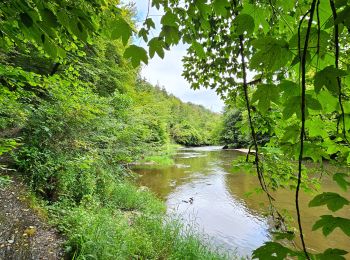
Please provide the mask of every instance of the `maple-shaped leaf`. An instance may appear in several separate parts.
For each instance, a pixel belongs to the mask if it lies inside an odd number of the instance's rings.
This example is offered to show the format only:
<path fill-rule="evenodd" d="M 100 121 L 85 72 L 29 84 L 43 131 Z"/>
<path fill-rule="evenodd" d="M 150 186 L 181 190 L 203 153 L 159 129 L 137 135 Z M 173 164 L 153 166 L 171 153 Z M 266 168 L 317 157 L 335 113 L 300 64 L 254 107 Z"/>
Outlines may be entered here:
<path fill-rule="evenodd" d="M 219 16 L 227 17 L 228 12 L 227 8 L 230 8 L 230 4 L 228 0 L 214 0 L 213 6 L 215 13 Z"/>
<path fill-rule="evenodd" d="M 165 42 L 169 45 L 176 44 L 179 42 L 180 38 L 179 32 L 177 27 L 172 26 L 168 26 L 167 25 L 163 26 L 162 30 L 159 36 L 165 38 Z"/>
<path fill-rule="evenodd" d="M 330 192 L 325 192 L 316 196 L 310 201 L 309 206 L 310 207 L 314 207 L 318 206 L 327 205 L 328 209 L 334 212 L 344 207 L 344 205 L 349 205 L 350 203 L 347 199 L 343 197 L 336 193 Z"/>
<path fill-rule="evenodd" d="M 135 45 L 131 45 L 125 50 L 124 55 L 124 57 L 130 59 L 133 66 L 134 67 L 136 67 L 140 65 L 141 61 L 142 61 L 146 64 L 148 63 L 148 59 L 147 52 L 141 47 Z"/>
<path fill-rule="evenodd" d="M 322 215 L 320 219 L 313 225 L 312 229 L 313 231 L 322 228 L 323 235 L 328 236 L 335 228 L 339 228 L 348 236 L 350 236 L 350 219 L 339 217 L 335 217 L 331 215 Z"/>
<path fill-rule="evenodd" d="M 154 21 L 150 18 L 147 18 L 144 23 L 144 25 L 146 25 L 148 30 L 152 29 L 151 28 L 155 29 L 155 25 Z"/>
<path fill-rule="evenodd" d="M 195 41 L 192 43 L 192 47 L 195 51 L 198 57 L 202 59 L 206 57 L 205 51 L 202 45 L 199 43 Z"/>
<path fill-rule="evenodd" d="M 285 259 L 288 255 L 293 253 L 293 251 L 286 247 L 285 247 L 279 243 L 275 242 L 265 242 L 263 246 L 260 247 L 253 251 L 252 259 L 259 259 L 263 260 L 268 259 L 281 259 L 279 260 Z"/>
<path fill-rule="evenodd" d="M 349 252 L 346 251 L 341 249 L 331 248 L 327 248 L 323 253 L 317 254 L 316 255 L 317 258 L 315 259 L 322 260 L 343 260 L 347 259 L 343 256 L 345 255 Z"/>
<path fill-rule="evenodd" d="M 132 35 L 132 31 L 133 31 L 130 25 L 121 17 L 120 16 L 117 20 L 112 23 L 113 27 L 112 31 L 111 32 L 111 37 L 112 39 L 116 39 L 121 38 L 124 45 L 126 45 Z"/>
<path fill-rule="evenodd" d="M 250 67 L 257 70 L 262 71 L 268 70 L 272 72 L 280 69 L 286 65 L 292 57 L 292 53 L 289 51 L 288 44 L 285 40 L 281 39 L 276 39 L 272 37 L 263 37 L 257 39 L 252 42 L 252 45 L 258 50 L 251 58 L 250 63 Z"/>
<path fill-rule="evenodd" d="M 258 105 L 257 105 L 259 109 L 262 114 L 266 114 L 271 105 L 271 102 L 275 103 L 279 103 L 279 89 L 276 85 L 270 84 L 261 84 L 257 86 L 257 90 L 253 93 L 252 99 L 252 103 L 254 103 L 258 101 Z"/>
<path fill-rule="evenodd" d="M 177 16 L 173 13 L 169 11 L 168 11 L 162 16 L 161 20 L 161 24 L 163 25 L 170 26 L 175 26 L 177 21 Z"/>
<path fill-rule="evenodd" d="M 325 86 L 328 90 L 330 92 L 335 95 L 339 95 L 339 89 L 337 79 L 339 77 L 343 77 L 349 74 L 346 71 L 338 69 L 333 66 L 329 66 L 323 69 L 324 70 L 319 71 L 315 74 L 314 81 L 315 92 L 318 93 L 320 92 L 323 86 Z"/>
<path fill-rule="evenodd" d="M 274 239 L 279 240 L 281 240 L 286 239 L 291 241 L 292 240 L 295 238 L 295 233 L 291 231 L 287 231 L 285 232 L 274 232 L 272 233 L 274 237 Z"/>
<path fill-rule="evenodd" d="M 282 112 L 284 120 L 285 119 L 289 119 L 294 114 L 296 114 L 298 118 L 301 118 L 301 96 L 291 96 L 284 104 L 284 108 Z"/>
<path fill-rule="evenodd" d="M 156 38 L 151 39 L 148 44 L 149 48 L 149 53 L 151 58 L 153 58 L 155 54 L 156 53 L 157 53 L 159 57 L 163 59 L 164 57 L 164 51 L 165 45 L 164 41 L 160 40 L 158 37 L 154 37 Z"/>

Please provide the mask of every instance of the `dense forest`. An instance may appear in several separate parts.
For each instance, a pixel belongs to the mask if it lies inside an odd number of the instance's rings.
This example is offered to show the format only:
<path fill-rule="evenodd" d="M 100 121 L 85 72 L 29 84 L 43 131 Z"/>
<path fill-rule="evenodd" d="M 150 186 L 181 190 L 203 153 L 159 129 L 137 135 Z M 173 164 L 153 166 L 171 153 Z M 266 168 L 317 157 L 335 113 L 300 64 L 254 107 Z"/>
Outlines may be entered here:
<path fill-rule="evenodd" d="M 301 190 L 314 192 L 308 207 L 327 206 L 329 213 L 313 221 L 312 230 L 327 236 L 337 230 L 348 238 L 350 234 L 350 219 L 338 212 L 348 213 L 350 202 L 340 192 L 315 190 L 311 183 L 327 174 L 345 193 L 350 186 L 348 168 L 350 161 L 349 132 L 349 59 L 350 3 L 346 0 L 318 0 L 296 1 L 266 0 L 253 1 L 205 0 L 148 0 L 149 8 L 162 10 L 159 29 L 148 12 L 141 26 L 135 23 L 135 5 L 121 3 L 117 0 L 44 1 L 36 0 L 7 0 L 0 2 L 0 148 L 1 164 L 0 187 L 15 189 L 11 182 L 23 181 L 31 194 L 32 203 L 65 238 L 64 248 L 66 257 L 76 259 L 215 259 L 235 257 L 207 245 L 198 234 L 165 215 L 165 205 L 150 192 L 133 185 L 134 174 L 129 169 L 130 163 L 137 161 L 161 163 L 160 157 L 170 157 L 175 144 L 190 146 L 223 144 L 229 148 L 248 147 L 252 152 L 232 163 L 236 166 L 255 172 L 260 185 L 256 190 L 268 199 L 267 211 L 275 223 L 274 241 L 269 241 L 254 251 L 252 257 L 260 259 L 346 259 L 349 248 L 326 248 L 321 252 L 314 252 L 306 245 L 302 223 L 303 213 L 299 203 Z M 183 75 L 195 90 L 201 87 L 214 89 L 227 102 L 223 115 L 214 113 L 202 106 L 183 102 L 160 87 L 151 85 L 140 77 L 140 67 L 156 55 L 163 58 L 166 50 L 182 42 L 188 46 Z M 275 205 L 275 191 L 289 188 L 296 196 L 289 199 L 295 204 L 297 229 L 293 229 Z M 305 164 L 314 164 L 323 172 L 317 179 Z M 323 168 L 325 161 L 337 170 L 328 172 Z M 142 39 L 147 45 L 140 47 L 135 39 Z M 0 251 L 6 259 L 12 257 Z"/>
<path fill-rule="evenodd" d="M 94 258 L 98 259 L 123 258 L 136 255 L 145 258 L 180 258 L 185 254 L 211 255 L 190 233 L 187 238 L 180 235 L 180 229 L 175 221 L 164 226 L 160 224 L 165 210 L 163 204 L 146 191 L 140 191 L 131 182 L 134 176 L 127 167 L 131 162 L 149 160 L 161 163 L 168 161 L 175 144 L 195 146 L 213 144 L 218 138 L 215 130 L 222 117 L 199 105 L 184 103 L 161 87 L 151 85 L 140 77 L 140 68 L 132 66 L 131 62 L 122 56 L 126 48 L 118 38 L 94 34 L 87 38 L 69 24 L 64 24 L 65 18 L 58 15 L 60 9 L 70 9 L 70 15 L 83 23 L 83 29 L 91 22 L 88 10 L 94 4 L 87 2 L 82 8 L 78 4 L 50 1 L 42 5 L 40 1 L 16 1 L 12 3 L 1 3 L 1 55 L 0 69 L 1 95 L 0 114 L 2 174 L 0 178 L 1 184 L 6 183 L 8 176 L 23 179 L 50 219 L 68 239 L 65 246 L 67 256 L 79 259 Z M 129 8 L 118 9 L 130 23 L 132 15 Z M 62 37 L 62 48 L 53 46 L 55 37 Z M 34 40 L 40 31 L 39 37 L 40 45 Z M 6 258 L 15 256 L 1 255 Z"/>

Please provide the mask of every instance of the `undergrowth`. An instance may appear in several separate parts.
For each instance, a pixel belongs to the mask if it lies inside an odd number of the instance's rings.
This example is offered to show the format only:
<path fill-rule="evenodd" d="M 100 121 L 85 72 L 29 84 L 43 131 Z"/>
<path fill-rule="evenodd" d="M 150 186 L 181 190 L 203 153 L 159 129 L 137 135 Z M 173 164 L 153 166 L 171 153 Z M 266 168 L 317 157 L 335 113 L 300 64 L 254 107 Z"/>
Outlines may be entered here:
<path fill-rule="evenodd" d="M 188 229 L 186 231 L 180 222 L 165 215 L 165 205 L 149 192 L 138 189 L 131 183 L 125 182 L 112 184 L 113 190 L 107 199 L 108 203 L 101 203 L 96 200 L 85 200 L 78 206 L 72 208 L 71 203 L 64 201 L 49 206 L 49 211 L 53 221 L 67 237 L 66 250 L 68 257 L 72 259 L 225 259 L 229 257 L 214 250 L 194 232 Z"/>

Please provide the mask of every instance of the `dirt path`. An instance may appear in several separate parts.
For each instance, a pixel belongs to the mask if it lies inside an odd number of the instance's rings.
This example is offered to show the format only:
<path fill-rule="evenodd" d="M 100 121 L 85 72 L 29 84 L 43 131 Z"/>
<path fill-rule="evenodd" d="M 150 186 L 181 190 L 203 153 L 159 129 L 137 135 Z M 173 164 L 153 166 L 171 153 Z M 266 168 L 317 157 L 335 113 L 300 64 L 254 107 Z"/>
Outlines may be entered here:
<path fill-rule="evenodd" d="M 63 239 L 57 234 L 56 230 L 48 225 L 43 218 L 38 216 L 38 215 L 34 210 L 30 208 L 26 202 L 26 195 L 27 193 L 24 185 L 18 181 L 15 181 L 5 187 L 0 187 L 0 259 L 8 260 L 13 259 L 18 260 L 22 260 L 63 259 L 63 251 L 62 249 Z"/>

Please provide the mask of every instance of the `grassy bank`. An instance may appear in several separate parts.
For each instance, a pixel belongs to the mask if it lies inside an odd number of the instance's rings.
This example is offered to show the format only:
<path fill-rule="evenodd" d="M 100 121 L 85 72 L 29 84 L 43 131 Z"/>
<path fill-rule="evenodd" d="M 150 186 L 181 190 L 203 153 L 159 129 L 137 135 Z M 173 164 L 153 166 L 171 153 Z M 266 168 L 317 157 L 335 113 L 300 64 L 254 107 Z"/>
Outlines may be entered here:
<path fill-rule="evenodd" d="M 181 148 L 181 145 L 169 143 L 168 143 L 162 147 L 159 151 L 151 153 L 152 154 L 147 155 L 142 159 L 137 162 L 137 163 L 142 164 L 152 164 L 162 166 L 170 166 L 174 164 L 174 160 L 173 157 L 175 154 L 177 149 Z"/>
<path fill-rule="evenodd" d="M 67 238 L 66 251 L 69 257 L 73 259 L 170 259 L 224 259 L 228 257 L 209 249 L 208 245 L 197 235 L 190 230 L 186 231 L 178 221 L 165 217 L 165 205 L 153 196 L 150 192 L 139 189 L 129 182 L 112 183 L 110 192 L 103 202 L 99 201 L 86 199 L 81 205 L 73 207 L 71 203 L 62 201 L 48 207 L 50 215 L 55 223 Z"/>

